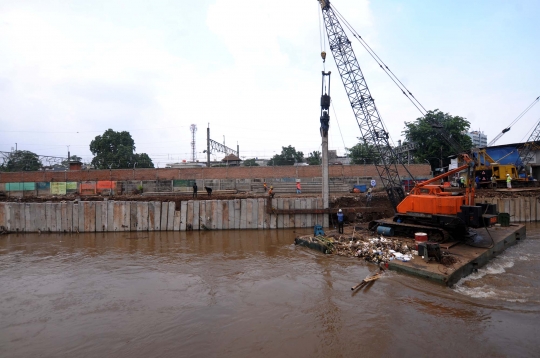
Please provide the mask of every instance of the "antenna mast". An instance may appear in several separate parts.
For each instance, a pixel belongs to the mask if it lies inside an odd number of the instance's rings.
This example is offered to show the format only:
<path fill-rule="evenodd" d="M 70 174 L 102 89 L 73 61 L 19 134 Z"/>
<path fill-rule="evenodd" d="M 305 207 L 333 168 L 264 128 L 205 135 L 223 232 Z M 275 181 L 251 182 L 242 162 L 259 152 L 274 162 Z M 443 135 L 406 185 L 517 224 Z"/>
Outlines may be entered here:
<path fill-rule="evenodd" d="M 197 130 L 197 126 L 195 124 L 191 124 L 190 128 L 192 135 L 191 147 L 192 149 L 192 162 L 196 162 L 196 147 L 195 134 Z"/>

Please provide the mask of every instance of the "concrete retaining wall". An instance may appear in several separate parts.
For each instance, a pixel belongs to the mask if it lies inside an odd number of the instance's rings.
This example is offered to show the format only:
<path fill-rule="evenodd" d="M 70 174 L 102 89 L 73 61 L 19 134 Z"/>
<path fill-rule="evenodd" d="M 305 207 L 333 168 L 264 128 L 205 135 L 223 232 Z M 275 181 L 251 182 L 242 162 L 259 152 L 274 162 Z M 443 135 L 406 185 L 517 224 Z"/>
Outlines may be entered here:
<path fill-rule="evenodd" d="M 181 201 L 178 205 L 174 202 L 159 202 L 91 201 L 44 203 L 20 203 L 4 202 L 0 203 L 0 227 L 12 232 L 92 232 L 115 231 L 173 231 L 202 230 L 253 229 L 310 228 L 316 225 L 329 226 L 329 216 L 322 214 L 295 214 L 275 215 L 266 213 L 266 198 L 254 198 L 252 199 Z M 499 211 L 509 213 L 511 222 L 527 222 L 540 221 L 540 200 L 535 197 L 521 197 L 517 198 L 478 198 L 477 203 L 489 203 L 498 205 Z M 322 198 L 274 198 L 271 207 L 278 209 L 322 209 Z"/>
<path fill-rule="evenodd" d="M 531 222 L 540 221 L 540 197 L 531 196 L 529 197 L 505 198 L 482 198 L 480 197 L 475 200 L 477 204 L 482 203 L 497 204 L 498 212 L 505 212 L 510 214 L 510 222 Z"/>
<path fill-rule="evenodd" d="M 199 230 L 248 229 L 305 228 L 311 228 L 317 224 L 328 227 L 328 215 L 318 214 L 284 215 L 273 215 L 266 212 L 266 199 L 260 198 L 247 199 L 194 201 L 182 201 L 176 206 L 175 202 L 162 202 L 90 201 L 46 203 L 0 203 L 0 226 L 11 232 L 93 232 L 116 231 L 176 231 Z M 296 199 L 274 198 L 271 206 L 275 208 L 291 209 L 322 208 L 322 198 L 304 198 Z"/>

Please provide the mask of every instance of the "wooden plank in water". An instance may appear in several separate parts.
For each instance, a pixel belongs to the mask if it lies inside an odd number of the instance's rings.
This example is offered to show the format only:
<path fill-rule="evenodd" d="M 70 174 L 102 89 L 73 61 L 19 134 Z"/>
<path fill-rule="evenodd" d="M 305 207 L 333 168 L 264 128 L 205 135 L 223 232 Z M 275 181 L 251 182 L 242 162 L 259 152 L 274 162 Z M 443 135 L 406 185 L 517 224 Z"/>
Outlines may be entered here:
<path fill-rule="evenodd" d="M 358 284 L 352 287 L 351 286 L 351 290 L 355 290 L 363 287 L 369 283 L 378 279 L 382 276 L 382 273 L 378 273 L 374 275 L 368 277 Z"/>
<path fill-rule="evenodd" d="M 101 231 L 106 232 L 108 231 L 108 201 L 103 201 L 105 202 L 101 202 L 101 227 L 100 225 Z"/>

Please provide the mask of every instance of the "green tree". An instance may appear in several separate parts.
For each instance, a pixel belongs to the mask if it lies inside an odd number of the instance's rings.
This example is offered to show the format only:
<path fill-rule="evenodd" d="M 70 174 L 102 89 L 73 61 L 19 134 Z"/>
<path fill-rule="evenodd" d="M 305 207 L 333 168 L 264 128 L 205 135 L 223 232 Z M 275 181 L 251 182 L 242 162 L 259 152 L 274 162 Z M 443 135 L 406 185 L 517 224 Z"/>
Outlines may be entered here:
<path fill-rule="evenodd" d="M 276 154 L 269 160 L 268 165 L 273 166 L 280 166 L 293 165 L 296 163 L 302 163 L 304 160 L 304 154 L 300 151 L 296 151 L 296 149 L 290 145 L 287 147 L 282 147 L 282 151 L 281 154 Z"/>
<path fill-rule="evenodd" d="M 118 132 L 108 129 L 101 135 L 96 136 L 90 143 L 90 150 L 94 156 L 91 163 L 96 169 L 106 169 L 135 168 L 155 168 L 149 156 L 145 153 L 135 154 L 135 144 L 129 132 L 126 131 Z"/>
<path fill-rule="evenodd" d="M 258 166 L 260 165 L 256 163 L 256 159 L 254 158 L 250 158 L 252 159 L 247 159 L 243 161 L 243 165 L 249 167 L 254 166 Z"/>
<path fill-rule="evenodd" d="M 154 168 L 154 165 L 150 157 L 145 153 L 141 153 L 139 154 L 134 154 L 133 157 L 133 162 L 135 163 L 135 167 L 138 168 Z"/>
<path fill-rule="evenodd" d="M 5 159 L 4 163 L 0 168 L 1 171 L 13 172 L 26 171 L 36 171 L 41 169 L 43 165 L 40 160 L 38 155 L 32 152 L 23 150 L 18 150 L 10 153 Z"/>
<path fill-rule="evenodd" d="M 373 164 L 379 161 L 379 157 L 378 152 L 375 147 L 364 142 L 362 139 L 358 138 L 360 142 L 351 148 L 346 148 L 349 153 L 348 155 L 351 159 L 351 164 Z"/>
<path fill-rule="evenodd" d="M 427 113 L 424 117 L 417 118 L 414 122 L 405 122 L 405 128 L 403 134 L 408 142 L 413 142 L 417 144 L 417 148 L 414 154 L 415 161 L 418 163 L 424 163 L 429 162 L 433 169 L 448 166 L 450 162 L 449 156 L 459 154 L 458 151 L 469 151 L 472 146 L 472 142 L 467 133 L 470 127 L 470 122 L 464 118 L 459 116 L 453 116 L 436 109 Z M 448 138 L 452 141 L 457 143 L 460 148 L 453 148 L 444 137 Z M 434 122 L 443 126 L 440 130 L 433 126 Z"/>
<path fill-rule="evenodd" d="M 309 165 L 320 165 L 322 161 L 322 155 L 320 151 L 314 151 L 310 153 L 309 154 L 306 160 Z"/>

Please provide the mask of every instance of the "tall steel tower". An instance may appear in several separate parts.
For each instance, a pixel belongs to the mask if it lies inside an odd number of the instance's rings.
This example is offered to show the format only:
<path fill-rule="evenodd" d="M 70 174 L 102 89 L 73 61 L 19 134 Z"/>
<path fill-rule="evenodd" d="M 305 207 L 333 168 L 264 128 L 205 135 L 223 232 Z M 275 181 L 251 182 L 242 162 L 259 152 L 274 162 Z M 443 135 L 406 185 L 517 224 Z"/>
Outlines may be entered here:
<path fill-rule="evenodd" d="M 191 124 L 190 128 L 192 135 L 191 147 L 192 149 L 192 162 L 196 162 L 196 147 L 195 134 L 197 130 L 197 126 L 195 124 Z"/>

